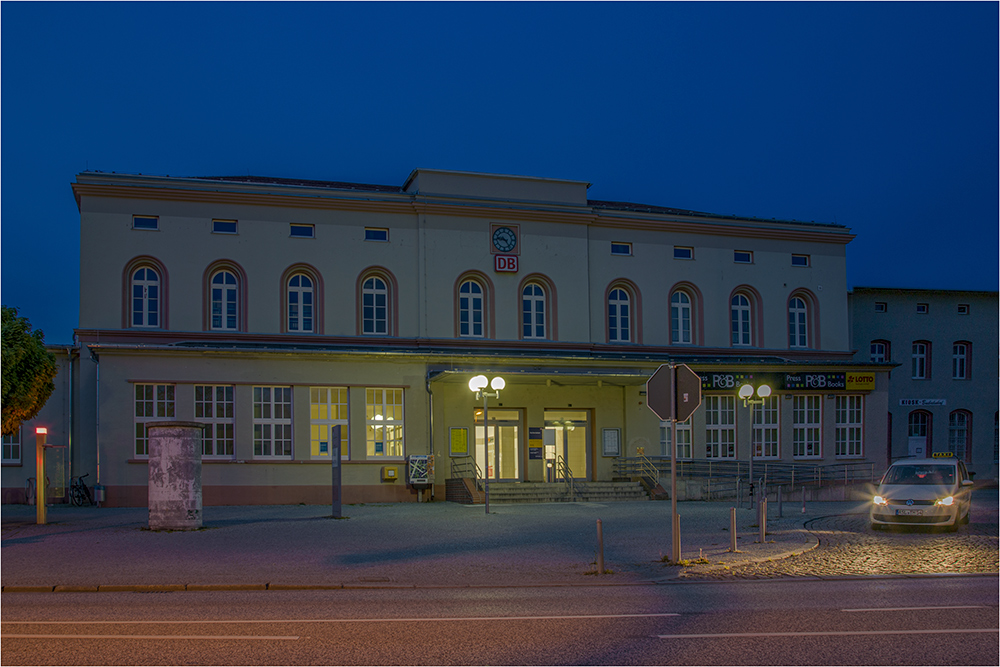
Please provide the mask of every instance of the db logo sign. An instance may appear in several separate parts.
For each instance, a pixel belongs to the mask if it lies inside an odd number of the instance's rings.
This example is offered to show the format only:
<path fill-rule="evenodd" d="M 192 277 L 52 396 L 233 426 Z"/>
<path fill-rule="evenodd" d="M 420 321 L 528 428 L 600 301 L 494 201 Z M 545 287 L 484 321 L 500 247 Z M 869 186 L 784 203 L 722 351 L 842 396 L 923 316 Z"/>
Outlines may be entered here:
<path fill-rule="evenodd" d="M 495 255 L 495 272 L 518 272 L 518 257 L 514 255 Z"/>

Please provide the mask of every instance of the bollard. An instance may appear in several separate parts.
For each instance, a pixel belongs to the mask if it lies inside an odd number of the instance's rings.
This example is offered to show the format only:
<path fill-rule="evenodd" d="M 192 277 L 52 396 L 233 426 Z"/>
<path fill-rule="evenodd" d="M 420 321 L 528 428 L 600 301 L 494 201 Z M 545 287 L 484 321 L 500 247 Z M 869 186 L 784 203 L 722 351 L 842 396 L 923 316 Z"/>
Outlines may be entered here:
<path fill-rule="evenodd" d="M 734 553 L 737 552 L 737 534 L 736 511 L 736 507 L 730 507 L 730 547 L 729 551 Z"/>
<path fill-rule="evenodd" d="M 602 522 L 601 518 L 596 520 L 598 548 L 597 559 L 597 574 L 600 575 L 604 574 L 604 548 L 603 537 Z"/>
<path fill-rule="evenodd" d="M 760 503 L 760 514 L 759 527 L 760 543 L 764 543 L 766 539 L 767 506 L 767 500 L 765 496 Z"/>
<path fill-rule="evenodd" d="M 783 505 L 782 491 L 782 487 L 779 485 L 777 488 L 777 490 L 778 517 L 783 519 L 782 503 Z"/>
<path fill-rule="evenodd" d="M 802 489 L 802 507 L 801 512 L 804 513 L 806 512 L 805 497 L 805 487 L 803 484 Z"/>

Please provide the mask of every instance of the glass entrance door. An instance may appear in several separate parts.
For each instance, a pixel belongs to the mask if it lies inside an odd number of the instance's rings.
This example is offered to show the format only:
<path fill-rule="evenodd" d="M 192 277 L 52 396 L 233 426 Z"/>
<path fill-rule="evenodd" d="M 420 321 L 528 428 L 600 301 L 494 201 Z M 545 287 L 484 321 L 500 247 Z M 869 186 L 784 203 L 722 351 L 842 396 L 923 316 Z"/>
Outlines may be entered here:
<path fill-rule="evenodd" d="M 475 452 L 476 462 L 480 470 L 492 480 L 505 481 L 517 481 L 521 480 L 520 443 L 519 437 L 520 429 L 520 414 L 518 410 L 489 409 L 488 445 L 485 441 L 486 430 L 483 423 L 483 412 L 480 408 L 475 410 L 475 435 L 476 445 Z"/>
<path fill-rule="evenodd" d="M 545 411 L 544 416 L 546 429 L 554 432 L 554 440 L 557 454 L 564 459 L 574 479 L 586 480 L 590 477 L 589 462 L 589 413 L 585 411 L 564 410 L 554 411 Z"/>

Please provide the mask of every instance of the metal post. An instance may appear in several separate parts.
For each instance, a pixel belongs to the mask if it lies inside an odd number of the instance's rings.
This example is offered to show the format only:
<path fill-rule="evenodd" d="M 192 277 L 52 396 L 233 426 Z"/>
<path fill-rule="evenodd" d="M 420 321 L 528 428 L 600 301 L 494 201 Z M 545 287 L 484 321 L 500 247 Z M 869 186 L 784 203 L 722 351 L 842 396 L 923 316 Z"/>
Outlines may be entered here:
<path fill-rule="evenodd" d="M 803 484 L 802 489 L 802 507 L 801 512 L 804 513 L 806 512 L 805 493 L 805 487 Z"/>
<path fill-rule="evenodd" d="M 672 560 L 677 563 L 680 559 L 680 524 L 677 512 L 677 493 L 676 470 L 677 441 L 676 418 L 677 412 L 676 365 L 670 362 L 669 367 L 671 382 L 671 445 L 672 449 L 671 456 L 671 475 L 670 482 L 672 538 Z"/>
<path fill-rule="evenodd" d="M 782 503 L 783 505 L 782 490 L 782 486 L 778 485 L 777 490 L 778 515 L 778 517 L 783 519 Z"/>
<path fill-rule="evenodd" d="M 849 465 L 845 464 L 845 477 L 844 475 L 845 482 L 843 492 L 843 500 L 846 501 L 847 499 L 848 474 L 848 466 Z"/>
<path fill-rule="evenodd" d="M 334 518 L 342 518 L 342 487 L 341 450 L 341 425 L 338 424 L 329 429 L 329 448 L 331 456 L 332 472 L 332 509 L 331 516 Z"/>
<path fill-rule="evenodd" d="M 482 393 L 484 405 L 484 484 L 485 506 L 485 513 L 489 515 L 489 479 L 490 467 L 489 446 L 488 399 L 485 389 Z"/>
<path fill-rule="evenodd" d="M 730 507 L 730 552 L 737 552 L 737 532 L 736 511 L 736 507 Z"/>
<path fill-rule="evenodd" d="M 765 496 L 760 503 L 760 517 L 759 522 L 760 538 L 760 542 L 764 543 L 766 539 L 767 506 L 767 500 Z"/>
<path fill-rule="evenodd" d="M 597 574 L 600 575 L 604 574 L 605 567 L 604 566 L 604 546 L 603 537 L 602 522 L 601 518 L 596 520 L 598 548 L 597 559 Z"/>
<path fill-rule="evenodd" d="M 36 497 L 36 521 L 38 525 L 43 525 L 47 524 L 47 517 L 46 496 L 47 489 L 44 454 L 47 440 L 47 428 L 36 428 L 36 487 L 35 491 Z"/>

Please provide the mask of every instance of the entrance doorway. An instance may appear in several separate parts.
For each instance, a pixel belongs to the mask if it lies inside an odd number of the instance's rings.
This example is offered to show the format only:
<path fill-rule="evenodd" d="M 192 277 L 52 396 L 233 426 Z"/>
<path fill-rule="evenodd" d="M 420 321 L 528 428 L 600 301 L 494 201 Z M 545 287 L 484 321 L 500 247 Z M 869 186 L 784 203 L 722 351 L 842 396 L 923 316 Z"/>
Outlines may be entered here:
<path fill-rule="evenodd" d="M 491 480 L 504 481 L 521 481 L 520 440 L 520 410 L 489 409 L 488 442 L 486 437 L 487 433 L 483 423 L 483 409 L 475 409 L 475 458 L 480 470 Z"/>
<path fill-rule="evenodd" d="M 555 446 L 556 454 L 564 459 L 574 479 L 585 480 L 590 478 L 589 453 L 590 438 L 589 433 L 589 412 L 585 410 L 545 410 L 544 415 L 546 432 L 544 440 L 546 444 Z"/>

